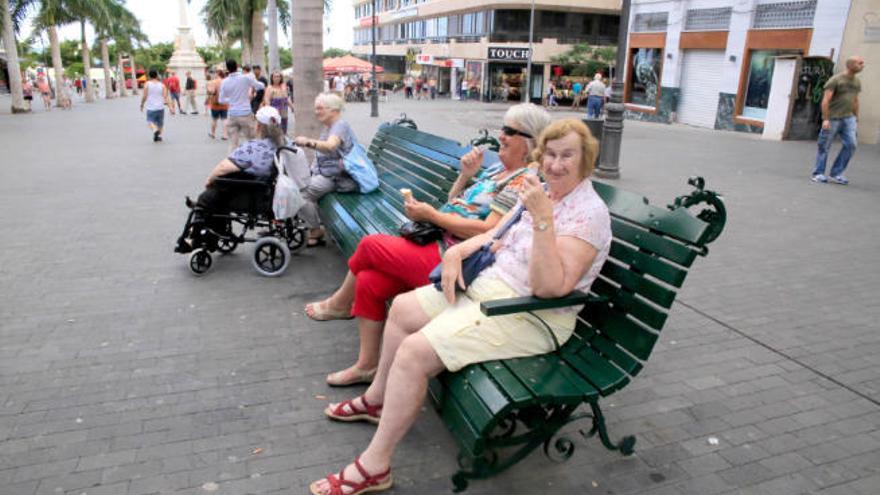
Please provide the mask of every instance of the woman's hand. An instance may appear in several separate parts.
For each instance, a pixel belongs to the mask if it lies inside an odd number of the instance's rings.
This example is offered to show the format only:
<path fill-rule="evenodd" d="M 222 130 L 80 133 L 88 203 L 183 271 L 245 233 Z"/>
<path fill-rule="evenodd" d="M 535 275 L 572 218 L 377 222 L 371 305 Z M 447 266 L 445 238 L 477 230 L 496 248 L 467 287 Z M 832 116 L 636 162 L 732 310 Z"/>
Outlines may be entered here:
<path fill-rule="evenodd" d="M 416 221 L 432 221 L 437 211 L 434 207 L 426 203 L 412 199 L 404 202 L 404 208 L 406 216 L 411 220 Z"/>
<path fill-rule="evenodd" d="M 479 171 L 483 162 L 483 150 L 477 147 L 476 147 L 460 158 L 460 174 L 469 179 L 475 176 Z"/>
<path fill-rule="evenodd" d="M 524 185 L 519 195 L 525 207 L 536 221 L 539 219 L 548 222 L 552 220 L 553 216 L 553 204 L 551 200 L 544 190 L 543 186 L 538 177 L 532 174 L 529 174 L 524 177 Z"/>
<path fill-rule="evenodd" d="M 462 258 L 458 250 L 453 247 L 446 251 L 443 257 L 441 276 L 441 287 L 444 295 L 449 303 L 453 304 L 455 300 L 456 284 L 463 290 L 466 289 L 462 272 Z"/>
<path fill-rule="evenodd" d="M 310 139 L 303 136 L 298 136 L 294 138 L 294 143 L 298 146 L 302 147 L 306 147 L 307 143 L 311 140 Z"/>

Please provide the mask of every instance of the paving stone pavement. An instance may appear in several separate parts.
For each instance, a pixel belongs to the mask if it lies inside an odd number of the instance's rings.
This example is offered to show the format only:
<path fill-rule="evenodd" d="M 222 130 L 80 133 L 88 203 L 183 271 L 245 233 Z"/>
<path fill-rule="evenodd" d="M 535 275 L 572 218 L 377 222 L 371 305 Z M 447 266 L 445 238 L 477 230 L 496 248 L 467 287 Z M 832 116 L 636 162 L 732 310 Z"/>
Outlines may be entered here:
<path fill-rule="evenodd" d="M 208 171 L 224 155 L 224 144 L 207 138 L 205 116 L 168 117 L 167 141 L 154 145 L 133 98 L 77 106 L 74 111 L 0 117 L 0 334 L 0 495 L 69 494 L 261 494 L 306 493 L 308 483 L 345 464 L 368 443 L 371 426 L 327 423 L 320 413 L 325 403 L 358 392 L 325 387 L 324 374 L 351 363 L 357 348 L 352 322 L 315 323 L 302 315 L 302 304 L 329 293 L 345 272 L 344 260 L 330 248 L 301 251 L 282 278 L 263 279 L 250 268 L 247 249 L 217 260 L 209 276 L 193 278 L 171 247 L 184 221 L 183 195 L 197 193 Z M 637 455 L 627 458 L 610 454 L 594 441 L 576 439 L 577 451 L 569 462 L 556 465 L 537 453 L 497 479 L 472 483 L 469 493 L 708 494 L 880 494 L 880 307 L 875 302 L 880 283 L 877 199 L 880 188 L 880 147 L 860 147 L 849 171 L 851 186 L 817 185 L 807 180 L 815 144 L 799 142 L 766 142 L 755 136 L 627 121 L 620 187 L 640 192 L 662 206 L 688 190 L 684 178 L 698 173 L 726 197 L 729 227 L 706 259 L 698 260 L 645 371 L 628 388 L 604 402 L 613 435 L 637 434 Z M 395 461 L 396 493 L 447 493 L 455 466 L 455 444 L 435 414 L 426 412 L 402 444 Z M 497 130 L 504 106 L 446 101 L 393 102 L 382 105 L 382 120 L 370 119 L 368 104 L 350 105 L 347 114 L 362 142 L 368 142 L 379 122 L 405 111 L 425 130 L 465 141 L 482 126 Z M 576 437 L 579 424 L 566 430 Z"/>

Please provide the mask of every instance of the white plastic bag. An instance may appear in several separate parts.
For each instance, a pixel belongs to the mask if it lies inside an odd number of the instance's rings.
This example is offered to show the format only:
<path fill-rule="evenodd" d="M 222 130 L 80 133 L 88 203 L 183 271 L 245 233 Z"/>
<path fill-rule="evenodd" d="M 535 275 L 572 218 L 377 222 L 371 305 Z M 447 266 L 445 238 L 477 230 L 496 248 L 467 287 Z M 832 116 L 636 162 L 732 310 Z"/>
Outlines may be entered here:
<path fill-rule="evenodd" d="M 275 158 L 275 164 L 278 174 L 276 181 L 273 199 L 273 212 L 276 220 L 282 220 L 294 217 L 302 207 L 305 202 L 300 192 L 300 187 L 297 183 L 288 173 L 288 168 L 282 162 L 285 155 L 290 156 L 303 155 L 299 152 L 295 153 L 280 149 Z"/>

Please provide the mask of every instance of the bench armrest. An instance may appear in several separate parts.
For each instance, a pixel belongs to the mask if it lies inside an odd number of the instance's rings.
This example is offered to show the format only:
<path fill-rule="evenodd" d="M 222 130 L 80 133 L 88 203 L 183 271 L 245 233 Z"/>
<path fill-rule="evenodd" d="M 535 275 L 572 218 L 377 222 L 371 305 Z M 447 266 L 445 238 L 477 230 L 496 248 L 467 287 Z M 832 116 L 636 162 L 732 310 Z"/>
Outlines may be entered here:
<path fill-rule="evenodd" d="M 558 308 L 581 305 L 591 302 L 599 302 L 600 298 L 578 291 L 574 291 L 566 296 L 550 299 L 544 299 L 531 296 L 485 301 L 481 303 L 480 308 L 482 313 L 488 316 L 493 316 Z"/>

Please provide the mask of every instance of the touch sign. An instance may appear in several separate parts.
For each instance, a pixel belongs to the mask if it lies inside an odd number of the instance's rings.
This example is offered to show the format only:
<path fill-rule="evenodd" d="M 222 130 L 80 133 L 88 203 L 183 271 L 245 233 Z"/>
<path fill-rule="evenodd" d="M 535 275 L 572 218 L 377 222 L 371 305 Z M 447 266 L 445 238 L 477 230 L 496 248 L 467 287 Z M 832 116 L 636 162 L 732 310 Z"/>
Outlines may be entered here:
<path fill-rule="evenodd" d="M 529 48 L 498 47 L 488 47 L 488 59 L 493 60 L 520 61 L 527 61 L 529 58 Z"/>

